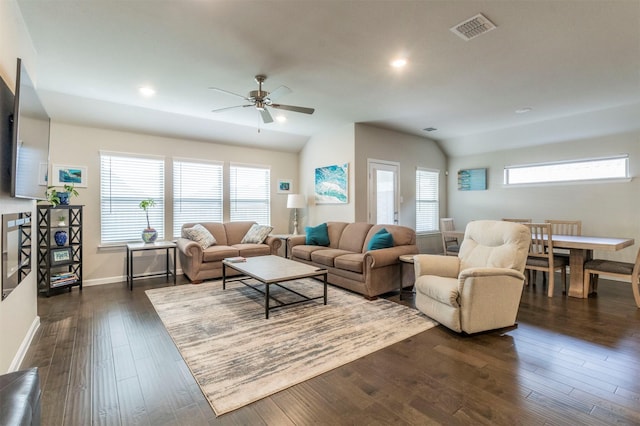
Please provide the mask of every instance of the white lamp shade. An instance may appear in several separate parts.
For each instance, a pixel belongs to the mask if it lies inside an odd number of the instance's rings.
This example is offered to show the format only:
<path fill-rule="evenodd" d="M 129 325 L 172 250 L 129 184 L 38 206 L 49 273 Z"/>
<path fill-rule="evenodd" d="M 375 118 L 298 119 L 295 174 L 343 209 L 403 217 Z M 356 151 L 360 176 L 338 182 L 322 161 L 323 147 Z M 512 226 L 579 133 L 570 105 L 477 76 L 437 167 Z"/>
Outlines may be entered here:
<path fill-rule="evenodd" d="M 306 200 L 304 195 L 300 194 L 288 194 L 287 203 L 287 208 L 294 208 L 292 209 L 304 208 L 306 205 Z"/>

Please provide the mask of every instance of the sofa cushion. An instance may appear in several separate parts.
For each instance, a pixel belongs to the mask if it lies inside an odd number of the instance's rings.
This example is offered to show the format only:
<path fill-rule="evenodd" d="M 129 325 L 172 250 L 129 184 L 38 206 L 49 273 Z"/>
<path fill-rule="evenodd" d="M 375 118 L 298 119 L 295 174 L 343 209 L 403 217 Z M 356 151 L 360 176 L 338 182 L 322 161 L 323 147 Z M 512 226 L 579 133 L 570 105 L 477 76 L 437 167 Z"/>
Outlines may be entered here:
<path fill-rule="evenodd" d="M 340 249 L 355 253 L 359 253 L 363 252 L 364 247 L 364 242 L 369 230 L 372 226 L 372 224 L 361 222 L 356 222 L 354 223 L 349 223 L 344 229 L 342 233 L 338 247 Z"/>
<path fill-rule="evenodd" d="M 330 242 L 328 234 L 327 223 L 323 223 L 314 227 L 308 226 L 305 227 L 306 241 L 306 245 L 329 246 Z"/>
<path fill-rule="evenodd" d="M 371 227 L 365 240 L 365 248 L 369 243 L 370 239 L 378 232 L 382 229 L 387 229 L 385 230 L 393 236 L 394 246 L 415 245 L 416 241 L 415 230 L 406 226 L 398 225 L 386 224 L 384 225 L 375 225 Z"/>
<path fill-rule="evenodd" d="M 197 243 L 204 249 L 208 247 L 216 244 L 216 241 L 212 234 L 205 227 L 200 224 L 197 224 L 190 228 L 182 228 L 182 233 L 183 237 L 193 241 Z"/>
<path fill-rule="evenodd" d="M 270 247 L 265 244 L 236 244 L 231 247 L 238 249 L 240 256 L 247 257 L 270 255 Z"/>
<path fill-rule="evenodd" d="M 232 245 L 241 243 L 242 240 L 251 227 L 257 223 L 254 221 L 236 221 L 234 222 L 225 222 L 223 225 L 225 233 L 225 238 L 226 242 L 225 245 Z M 218 240 L 218 244 L 221 244 L 219 239 L 215 238 Z M 216 236 L 215 232 L 213 235 Z"/>
<path fill-rule="evenodd" d="M 308 245 L 297 245 L 292 248 L 291 252 L 291 256 L 293 259 L 297 258 L 308 261 L 311 261 L 311 254 L 318 250 L 325 250 L 326 248 L 322 246 Z"/>
<path fill-rule="evenodd" d="M 202 222 L 200 223 L 186 223 L 182 225 L 182 229 L 191 228 L 199 224 L 209 231 L 216 241 L 216 245 L 228 245 L 227 240 L 226 232 L 224 224 L 220 223 L 212 222 Z"/>
<path fill-rule="evenodd" d="M 339 256 L 334 259 L 334 264 L 335 268 L 342 269 L 358 273 L 363 273 L 364 253 L 352 253 Z"/>
<path fill-rule="evenodd" d="M 367 245 L 367 251 L 393 247 L 394 243 L 393 237 L 385 228 L 381 228 L 376 234 L 374 234 Z"/>
<path fill-rule="evenodd" d="M 237 248 L 229 246 L 216 245 L 209 247 L 203 251 L 203 262 L 210 262 L 221 261 L 225 258 L 239 256 L 239 251 Z"/>
<path fill-rule="evenodd" d="M 327 222 L 328 233 L 330 242 L 329 247 L 334 248 L 338 248 L 341 236 L 344 229 L 349 223 L 345 222 Z"/>
<path fill-rule="evenodd" d="M 345 250 L 328 248 L 326 249 L 317 250 L 311 253 L 311 260 L 316 263 L 321 265 L 333 267 L 334 265 L 334 259 L 340 256 L 353 253 Z"/>
<path fill-rule="evenodd" d="M 241 244 L 262 244 L 269 234 L 274 228 L 270 226 L 254 224 L 247 232 L 241 241 Z"/>

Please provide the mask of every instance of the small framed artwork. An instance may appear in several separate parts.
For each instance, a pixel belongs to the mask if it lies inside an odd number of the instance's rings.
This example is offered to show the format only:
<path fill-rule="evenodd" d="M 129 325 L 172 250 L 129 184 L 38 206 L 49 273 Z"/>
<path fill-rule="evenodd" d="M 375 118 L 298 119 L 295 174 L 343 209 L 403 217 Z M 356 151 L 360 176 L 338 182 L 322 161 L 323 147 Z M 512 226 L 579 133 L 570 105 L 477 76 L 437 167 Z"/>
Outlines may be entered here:
<path fill-rule="evenodd" d="M 478 168 L 476 169 L 463 169 L 458 171 L 458 190 L 462 191 L 487 190 L 487 168 Z"/>
<path fill-rule="evenodd" d="M 291 193 L 292 187 L 292 182 L 291 180 L 283 179 L 279 179 L 278 181 L 278 185 L 277 192 L 279 193 L 286 194 Z"/>
<path fill-rule="evenodd" d="M 54 266 L 71 262 L 72 258 L 72 252 L 71 247 L 65 247 L 59 248 L 51 249 L 51 265 Z"/>
<path fill-rule="evenodd" d="M 88 173 L 86 166 L 71 166 L 52 164 L 51 181 L 51 185 L 56 186 L 73 185 L 76 187 L 87 187 Z"/>
<path fill-rule="evenodd" d="M 48 184 L 48 163 L 44 162 L 40 162 L 42 163 L 39 163 L 38 178 L 38 185 L 43 186 L 47 186 Z"/>

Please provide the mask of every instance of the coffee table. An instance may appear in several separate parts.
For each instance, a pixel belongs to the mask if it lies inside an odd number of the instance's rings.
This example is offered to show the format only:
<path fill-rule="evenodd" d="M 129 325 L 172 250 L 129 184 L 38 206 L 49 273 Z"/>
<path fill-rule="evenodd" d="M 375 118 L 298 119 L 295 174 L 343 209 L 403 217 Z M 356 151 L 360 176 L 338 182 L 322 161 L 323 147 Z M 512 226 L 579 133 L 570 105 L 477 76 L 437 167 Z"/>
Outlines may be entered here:
<path fill-rule="evenodd" d="M 225 259 L 222 263 L 223 281 L 223 291 L 227 282 L 237 281 L 265 295 L 264 307 L 265 311 L 265 318 L 269 319 L 269 311 L 275 309 L 319 299 L 323 299 L 326 306 L 327 302 L 327 270 L 319 268 L 273 255 L 250 257 L 240 263 Z M 290 281 L 302 278 L 316 277 L 323 276 L 324 292 L 323 296 L 315 297 L 309 297 L 282 285 L 282 282 Z M 280 301 L 274 297 L 270 296 L 270 285 L 275 285 L 299 296 L 301 300 L 285 303 Z M 230 268 L 241 273 L 243 276 L 228 280 L 226 268 Z M 246 282 L 248 276 L 264 284 L 264 291 L 251 284 Z M 270 299 L 275 300 L 278 304 L 270 307 Z"/>

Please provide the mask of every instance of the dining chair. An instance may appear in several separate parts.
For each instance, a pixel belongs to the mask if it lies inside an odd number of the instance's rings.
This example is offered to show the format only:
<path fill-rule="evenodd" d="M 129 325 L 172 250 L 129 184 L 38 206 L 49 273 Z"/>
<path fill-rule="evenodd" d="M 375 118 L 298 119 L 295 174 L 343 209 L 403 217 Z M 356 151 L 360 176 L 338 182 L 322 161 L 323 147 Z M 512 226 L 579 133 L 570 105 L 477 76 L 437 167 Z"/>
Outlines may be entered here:
<path fill-rule="evenodd" d="M 548 273 L 549 277 L 548 282 L 548 289 L 547 294 L 549 298 L 553 296 L 555 278 L 554 275 L 555 271 L 560 271 L 563 287 L 563 294 L 566 294 L 566 272 L 568 264 L 568 259 L 564 257 L 553 254 L 553 234 L 551 224 L 545 223 L 523 223 L 523 225 L 528 227 L 531 232 L 532 238 L 526 265 L 526 269 L 530 271 L 540 271 Z"/>
<path fill-rule="evenodd" d="M 636 305 L 640 309 L 640 284 L 639 280 L 640 264 L 640 251 L 639 249 L 634 263 L 600 259 L 593 259 L 585 262 L 584 269 L 584 278 L 583 286 L 584 294 L 588 294 L 590 284 L 592 284 L 593 293 L 597 291 L 598 279 L 600 275 L 604 275 L 612 277 L 626 280 L 631 282 L 632 289 Z"/>
<path fill-rule="evenodd" d="M 450 255 L 457 256 L 460 248 L 460 244 L 457 233 L 452 233 L 455 229 L 454 222 L 454 218 L 440 218 L 440 229 L 443 247 L 443 251 L 444 255 Z"/>
<path fill-rule="evenodd" d="M 502 221 L 513 222 L 523 224 L 528 223 L 532 223 L 532 219 L 527 219 L 509 218 L 502 218 Z"/>
<path fill-rule="evenodd" d="M 578 236 L 582 235 L 582 220 L 552 220 L 546 219 L 545 222 L 551 224 L 552 231 L 553 235 L 567 235 Z M 569 262 L 569 249 L 562 249 L 554 248 L 554 254 L 565 257 L 566 257 Z M 546 274 L 543 273 L 543 286 L 546 282 Z"/>

